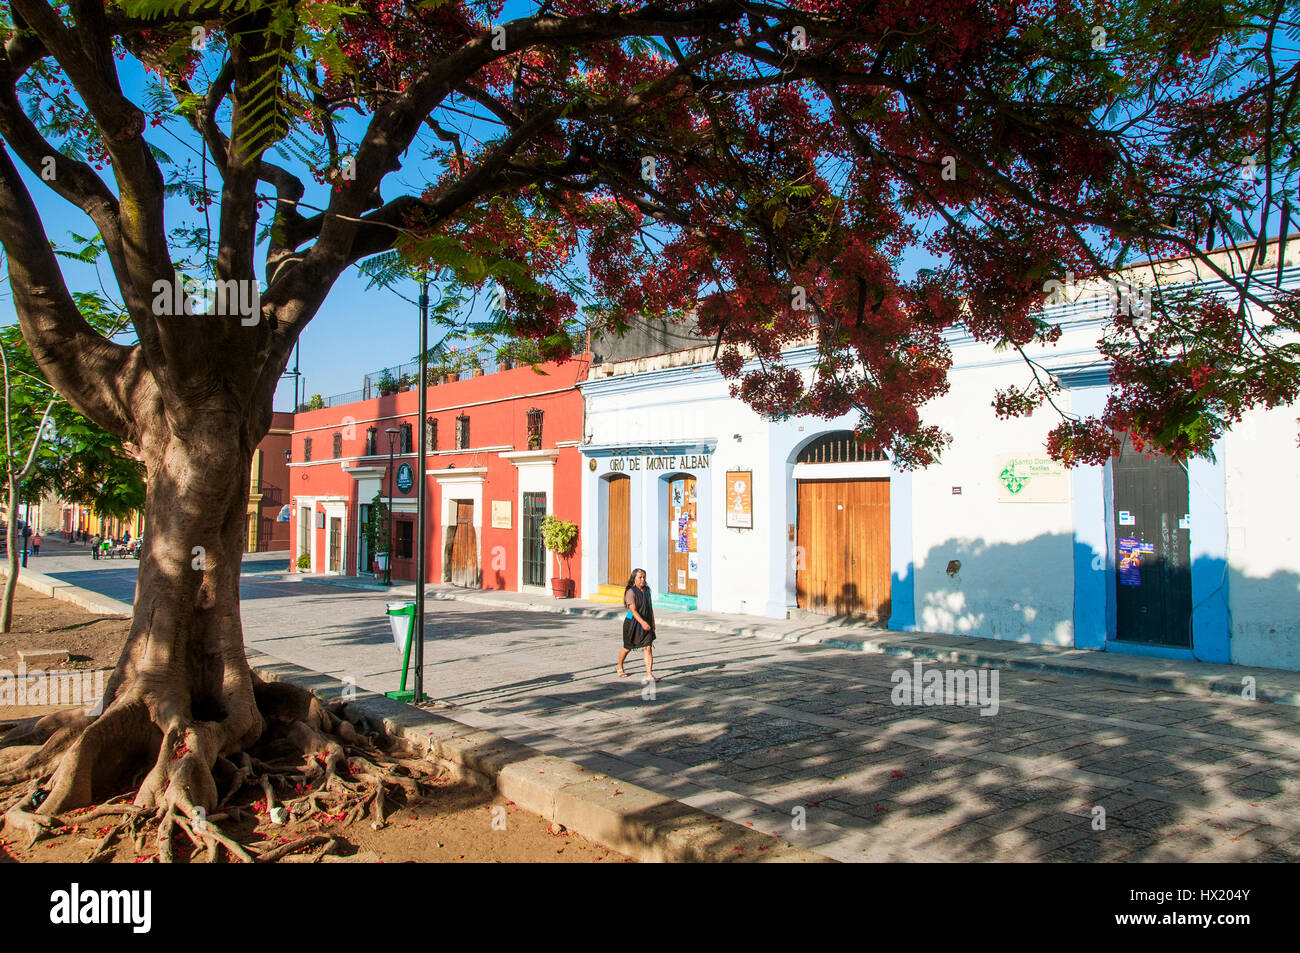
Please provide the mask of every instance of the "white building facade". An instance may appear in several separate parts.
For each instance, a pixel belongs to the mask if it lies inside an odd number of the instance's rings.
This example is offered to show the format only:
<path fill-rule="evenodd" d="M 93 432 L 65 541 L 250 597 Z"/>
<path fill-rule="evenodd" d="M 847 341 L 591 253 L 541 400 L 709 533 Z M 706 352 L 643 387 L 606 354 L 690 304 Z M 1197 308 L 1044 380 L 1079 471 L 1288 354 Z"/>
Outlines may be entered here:
<path fill-rule="evenodd" d="M 784 618 L 794 613 L 863 615 L 896 630 L 932 632 L 1212 662 L 1300 669 L 1300 556 L 1295 499 L 1300 496 L 1300 407 L 1255 411 L 1216 445 L 1214 461 L 1195 459 L 1184 465 L 1126 450 L 1106 465 L 1066 470 L 1046 458 L 1045 439 L 1059 418 L 1047 407 L 1028 418 L 998 420 L 992 406 L 994 390 L 1029 380 L 1029 370 L 1014 351 L 997 351 L 955 331 L 949 394 L 923 407 L 923 417 L 954 436 L 939 465 L 911 472 L 898 469 L 882 454 L 864 453 L 845 438 L 857 418 L 767 421 L 734 398 L 713 365 L 710 347 L 597 366 L 584 384 L 582 594 L 619 603 L 628 572 L 644 567 L 658 606 Z M 1111 307 L 1105 297 L 1085 297 L 1047 309 L 1063 333 L 1056 345 L 1030 352 L 1061 381 L 1060 409 L 1080 415 L 1101 413 L 1111 386 L 1095 344 Z M 788 364 L 811 369 L 815 347 L 788 350 Z M 1287 283 L 1300 285 L 1300 271 L 1288 260 Z"/>

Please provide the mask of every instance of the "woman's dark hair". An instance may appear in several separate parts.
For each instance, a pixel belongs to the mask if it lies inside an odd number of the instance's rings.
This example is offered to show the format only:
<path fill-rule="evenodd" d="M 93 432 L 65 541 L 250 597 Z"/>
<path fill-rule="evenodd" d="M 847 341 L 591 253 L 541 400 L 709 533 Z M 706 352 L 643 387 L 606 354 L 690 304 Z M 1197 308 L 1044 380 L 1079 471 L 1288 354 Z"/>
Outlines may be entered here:
<path fill-rule="evenodd" d="M 640 568 L 636 568 L 632 570 L 626 585 L 625 589 L 634 587 L 636 575 L 639 573 L 645 574 L 645 570 Z M 649 591 L 648 577 L 645 589 Z"/>

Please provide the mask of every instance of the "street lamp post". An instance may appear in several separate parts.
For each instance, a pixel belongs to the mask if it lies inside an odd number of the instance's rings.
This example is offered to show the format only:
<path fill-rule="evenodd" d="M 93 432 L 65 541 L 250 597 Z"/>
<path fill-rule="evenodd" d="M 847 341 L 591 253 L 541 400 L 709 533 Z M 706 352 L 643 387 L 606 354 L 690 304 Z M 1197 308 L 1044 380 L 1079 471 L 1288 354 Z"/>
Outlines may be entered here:
<path fill-rule="evenodd" d="M 385 585 L 391 585 L 391 569 L 394 556 L 393 547 L 393 536 L 394 466 L 395 441 L 400 431 L 395 428 L 386 428 L 390 451 L 389 474 L 390 493 L 387 518 L 388 528 L 388 553 L 385 565 Z"/>
<path fill-rule="evenodd" d="M 415 642 L 414 683 L 414 699 L 417 704 L 424 701 L 423 684 L 423 644 L 424 636 L 426 529 L 426 479 L 427 381 L 428 359 L 427 347 L 428 275 L 423 273 L 420 277 L 419 317 L 419 392 L 417 425 L 419 429 L 418 446 L 417 535 L 416 567 L 415 626 L 413 636 Z"/>

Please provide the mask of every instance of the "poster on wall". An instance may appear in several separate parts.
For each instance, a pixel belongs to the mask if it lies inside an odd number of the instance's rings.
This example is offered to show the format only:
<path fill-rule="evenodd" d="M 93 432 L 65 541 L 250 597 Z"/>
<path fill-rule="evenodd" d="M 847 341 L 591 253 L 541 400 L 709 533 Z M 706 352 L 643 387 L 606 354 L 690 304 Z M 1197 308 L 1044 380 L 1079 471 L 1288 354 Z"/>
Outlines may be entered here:
<path fill-rule="evenodd" d="M 511 529 L 512 508 L 511 501 L 505 501 L 495 500 L 491 502 L 491 522 L 492 528 L 501 529 Z"/>
<path fill-rule="evenodd" d="M 1141 584 L 1140 566 L 1141 562 L 1141 541 L 1135 538 L 1123 538 L 1118 540 L 1118 573 L 1120 585 L 1137 586 Z"/>
<path fill-rule="evenodd" d="M 1064 503 L 1069 501 L 1069 477 L 1064 467 L 1041 452 L 998 454 L 996 459 L 997 503 Z"/>
<path fill-rule="evenodd" d="M 728 528 L 752 529 L 752 471 L 728 471 L 726 478 L 726 496 L 727 506 L 726 524 Z"/>
<path fill-rule="evenodd" d="M 677 570 L 677 586 L 678 590 L 685 590 L 686 586 L 686 570 Z"/>
<path fill-rule="evenodd" d="M 698 555 L 695 553 L 690 553 L 688 560 L 688 578 L 693 580 L 698 579 L 699 574 L 698 569 Z"/>
<path fill-rule="evenodd" d="M 672 506 L 676 509 L 682 507 L 685 501 L 684 496 L 684 481 L 673 481 L 671 490 L 672 496 Z"/>

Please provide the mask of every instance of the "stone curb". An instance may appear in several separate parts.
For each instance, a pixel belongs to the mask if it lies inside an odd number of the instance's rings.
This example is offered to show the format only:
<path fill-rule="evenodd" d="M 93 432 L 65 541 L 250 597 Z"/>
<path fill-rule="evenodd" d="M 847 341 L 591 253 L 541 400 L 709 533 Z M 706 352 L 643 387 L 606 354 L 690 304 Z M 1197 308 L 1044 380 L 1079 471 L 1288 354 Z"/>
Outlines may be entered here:
<path fill-rule="evenodd" d="M 1200 696 L 1241 696 L 1242 675 L 1224 674 L 1201 678 L 1128 671 L 1106 667 L 1105 652 L 1087 652 L 1096 659 L 1063 661 L 1040 657 L 1024 658 L 1008 652 L 993 652 L 924 644 L 915 634 L 901 633 L 893 637 L 851 639 L 835 634 L 788 635 L 758 626 L 729 626 L 683 613 L 684 619 L 663 614 L 656 619 L 659 626 L 804 644 L 813 644 L 868 653 L 1043 673 L 1123 681 L 1159 689 Z M 615 619 L 622 616 L 622 610 L 579 606 L 549 605 L 493 598 L 445 590 L 426 590 L 426 599 L 463 601 L 519 611 L 529 611 L 603 619 Z M 1272 689 L 1264 685 L 1256 685 L 1256 701 L 1300 707 L 1300 690 Z M 1025 643 L 1012 643 L 1020 651 L 1041 651 L 1046 647 Z M 874 626 L 848 623 L 837 627 L 866 629 Z M 1243 674 L 1254 674 L 1256 669 L 1243 669 Z"/>
<path fill-rule="evenodd" d="M 664 795 L 603 775 L 589 772 L 572 762 L 551 756 L 494 734 L 372 692 L 358 689 L 344 710 L 352 718 L 365 717 L 382 723 L 385 729 L 429 756 L 446 762 L 525 809 L 643 862 L 772 862 L 835 863 L 831 858 L 698 810 Z M 249 649 L 249 665 L 264 680 L 289 682 L 311 691 L 325 701 L 339 701 L 345 686 L 342 681 Z"/>
<path fill-rule="evenodd" d="M 129 604 L 77 586 L 29 569 L 20 570 L 17 580 L 19 584 L 54 599 L 67 602 L 96 613 L 131 617 L 134 608 Z M 4 564 L 0 566 L 0 577 L 8 577 L 8 565 Z"/>

